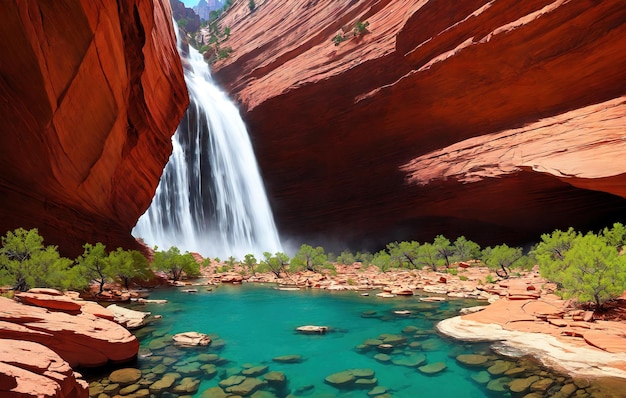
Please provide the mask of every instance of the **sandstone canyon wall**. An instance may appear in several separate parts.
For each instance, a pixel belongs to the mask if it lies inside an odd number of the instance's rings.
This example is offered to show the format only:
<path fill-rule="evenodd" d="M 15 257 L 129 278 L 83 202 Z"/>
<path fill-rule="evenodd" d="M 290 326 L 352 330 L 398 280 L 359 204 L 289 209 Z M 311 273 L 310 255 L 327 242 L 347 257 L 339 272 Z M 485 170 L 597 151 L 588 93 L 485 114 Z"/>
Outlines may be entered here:
<path fill-rule="evenodd" d="M 238 0 L 220 21 L 222 28 L 230 26 L 231 37 L 221 45 L 233 48 L 231 55 L 213 66 L 215 76 L 238 101 L 247 121 L 281 233 L 327 244 L 320 236 L 369 248 L 397 239 L 431 240 L 439 232 L 451 238 L 461 233 L 484 244 L 537 241 L 541 232 L 573 226 L 583 230 L 626 218 L 626 164 L 621 155 L 626 149 L 626 21 L 626 8 L 621 0 L 592 1 L 542 0 L 470 0 L 454 1 L 432 0 L 259 0 L 253 13 L 245 0 Z M 353 37 L 350 33 L 358 20 L 368 22 L 367 33 Z M 331 40 L 339 33 L 348 39 L 335 46 Z"/>
<path fill-rule="evenodd" d="M 136 248 L 137 244 L 129 233 L 136 221 L 149 205 L 171 150 L 171 137 L 188 103 L 187 94 L 171 21 L 171 9 L 167 0 L 70 0 L 45 2 L 9 0 L 0 3 L 0 233 L 19 227 L 29 228 L 38 227 L 47 244 L 58 244 L 62 253 L 73 257 L 81 253 L 84 242 L 102 242 L 112 249 L 117 247 Z"/>

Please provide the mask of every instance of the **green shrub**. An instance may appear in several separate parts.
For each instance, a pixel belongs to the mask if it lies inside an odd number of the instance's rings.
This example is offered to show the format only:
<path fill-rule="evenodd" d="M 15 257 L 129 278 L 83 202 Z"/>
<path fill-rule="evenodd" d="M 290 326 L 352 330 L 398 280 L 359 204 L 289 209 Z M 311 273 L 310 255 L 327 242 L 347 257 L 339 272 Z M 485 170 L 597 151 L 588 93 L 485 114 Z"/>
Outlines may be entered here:
<path fill-rule="evenodd" d="M 462 281 L 467 281 L 468 279 L 468 277 L 464 275 L 460 275 L 459 278 Z"/>
<path fill-rule="evenodd" d="M 369 22 L 365 21 L 366 22 L 363 22 L 359 20 L 356 24 L 354 30 L 354 34 L 355 36 L 359 36 L 365 34 L 367 31 L 367 27 L 369 26 Z"/>
<path fill-rule="evenodd" d="M 338 34 L 331 39 L 335 46 L 339 46 L 340 43 L 346 40 L 347 40 L 345 36 L 341 34 Z"/>

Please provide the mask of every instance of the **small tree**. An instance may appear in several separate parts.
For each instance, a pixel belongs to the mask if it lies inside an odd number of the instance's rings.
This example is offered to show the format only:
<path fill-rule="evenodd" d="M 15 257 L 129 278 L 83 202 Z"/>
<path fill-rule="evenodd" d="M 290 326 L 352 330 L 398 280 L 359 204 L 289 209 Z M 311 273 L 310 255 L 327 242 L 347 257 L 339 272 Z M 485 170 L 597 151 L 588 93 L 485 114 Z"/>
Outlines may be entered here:
<path fill-rule="evenodd" d="M 540 272 L 542 276 L 553 281 L 554 277 L 560 275 L 565 265 L 563 262 L 565 255 L 570 249 L 580 234 L 570 227 L 567 231 L 556 230 L 549 234 L 542 234 L 540 243 L 532 250 L 531 254 L 540 266 Z"/>
<path fill-rule="evenodd" d="M 372 260 L 372 264 L 378 268 L 381 272 L 385 272 L 388 271 L 391 266 L 391 257 L 387 251 L 383 250 L 380 251 L 376 253 L 375 253 Z"/>
<path fill-rule="evenodd" d="M 246 267 L 248 270 L 249 274 L 254 274 L 256 265 L 257 265 L 257 261 L 256 257 L 252 254 L 246 254 L 244 258 L 244 262 L 243 263 Z"/>
<path fill-rule="evenodd" d="M 135 250 L 129 251 L 118 248 L 117 250 L 109 253 L 107 273 L 113 278 L 121 281 L 127 290 L 129 287 L 130 281 L 136 278 L 139 279 L 148 279 L 151 275 L 147 260 L 140 252 Z"/>
<path fill-rule="evenodd" d="M 254 12 L 256 10 L 256 6 L 254 0 L 249 0 L 248 5 L 249 8 L 251 12 Z"/>
<path fill-rule="evenodd" d="M 626 245 L 626 226 L 620 223 L 614 223 L 612 228 L 604 228 L 601 233 L 600 236 L 608 245 L 616 248 L 620 252 Z"/>
<path fill-rule="evenodd" d="M 327 257 L 324 250 L 321 246 L 313 247 L 307 244 L 302 244 L 300 248 L 292 260 L 291 265 L 297 268 L 304 268 L 310 271 L 316 272 L 318 268 L 324 265 L 327 261 Z"/>
<path fill-rule="evenodd" d="M 97 243 L 94 245 L 88 243 L 83 245 L 84 253 L 77 258 L 77 266 L 80 271 L 79 272 L 85 277 L 87 281 L 93 281 L 99 284 L 99 293 L 102 293 L 106 282 L 110 280 L 109 265 L 109 259 L 107 254 L 105 245 L 101 243 Z"/>
<path fill-rule="evenodd" d="M 286 267 L 289 263 L 289 256 L 281 252 L 277 252 L 274 256 L 269 252 L 263 252 L 264 258 L 261 264 L 271 272 L 275 274 L 277 278 L 281 278 L 281 272 L 286 272 Z"/>
<path fill-rule="evenodd" d="M 347 249 L 346 249 L 341 252 L 341 254 L 337 257 L 336 262 L 339 264 L 347 265 L 351 265 L 355 262 L 355 258 L 351 251 Z"/>
<path fill-rule="evenodd" d="M 167 251 L 155 251 L 152 265 L 156 270 L 168 272 L 172 280 L 177 281 L 181 279 L 183 275 L 185 275 L 190 278 L 196 277 L 200 275 L 200 268 L 198 264 L 190 253 L 181 254 L 179 249 L 174 246 Z"/>
<path fill-rule="evenodd" d="M 454 252 L 454 248 L 451 244 L 449 240 L 442 235 L 439 235 L 434 238 L 433 245 L 437 251 L 439 258 L 443 259 L 445 263 L 446 268 L 449 268 L 450 263 L 450 259 Z"/>
<path fill-rule="evenodd" d="M 480 253 L 481 249 L 479 245 L 471 240 L 467 240 L 464 236 L 460 236 L 454 241 L 453 246 L 453 255 L 454 261 L 465 261 L 477 259 L 480 257 Z"/>
<path fill-rule="evenodd" d="M 510 247 L 505 244 L 504 244 L 493 247 L 494 248 L 488 247 L 482 251 L 482 261 L 490 268 L 494 269 L 497 275 L 503 278 L 508 278 L 510 267 L 514 263 L 522 258 L 522 249 L 517 247 Z"/>
<path fill-rule="evenodd" d="M 414 269 L 418 268 L 419 247 L 419 243 L 415 241 L 404 241 L 400 242 L 394 242 L 387 245 L 387 250 L 390 256 L 392 264 L 402 268 L 406 264 L 408 264 L 408 268 L 412 268 Z"/>
<path fill-rule="evenodd" d="M 21 227 L 13 231 L 8 231 L 6 235 L 1 238 L 0 257 L 0 285 L 8 284 L 18 291 L 25 291 L 32 287 L 45 287 L 66 288 L 73 279 L 67 277 L 72 263 L 69 259 L 61 258 L 55 246 L 44 246 L 43 239 L 39 234 L 37 229 L 26 230 Z"/>
<path fill-rule="evenodd" d="M 417 263 L 420 267 L 426 266 L 430 267 L 433 271 L 437 271 L 438 266 L 442 263 L 437 249 L 433 244 L 425 243 L 420 245 L 418 251 L 418 258 Z"/>
<path fill-rule="evenodd" d="M 602 238 L 590 233 L 584 236 L 578 236 L 570 249 L 565 253 L 563 261 L 564 265 L 561 272 L 554 276 L 556 281 L 561 283 L 565 297 L 574 297 L 581 301 L 594 301 L 597 310 L 601 310 L 604 303 L 621 295 L 626 288 L 626 257 L 619 255 L 616 248 L 608 245 Z"/>

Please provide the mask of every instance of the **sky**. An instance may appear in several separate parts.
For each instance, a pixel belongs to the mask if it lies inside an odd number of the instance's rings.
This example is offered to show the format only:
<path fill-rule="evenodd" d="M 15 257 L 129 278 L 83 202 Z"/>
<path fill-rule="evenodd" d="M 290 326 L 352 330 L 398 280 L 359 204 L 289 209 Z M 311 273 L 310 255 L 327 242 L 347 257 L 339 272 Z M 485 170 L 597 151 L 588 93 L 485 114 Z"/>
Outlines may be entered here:
<path fill-rule="evenodd" d="M 187 8 L 191 8 L 197 5 L 199 1 L 200 0 L 179 0 L 182 1 L 184 3 Z"/>

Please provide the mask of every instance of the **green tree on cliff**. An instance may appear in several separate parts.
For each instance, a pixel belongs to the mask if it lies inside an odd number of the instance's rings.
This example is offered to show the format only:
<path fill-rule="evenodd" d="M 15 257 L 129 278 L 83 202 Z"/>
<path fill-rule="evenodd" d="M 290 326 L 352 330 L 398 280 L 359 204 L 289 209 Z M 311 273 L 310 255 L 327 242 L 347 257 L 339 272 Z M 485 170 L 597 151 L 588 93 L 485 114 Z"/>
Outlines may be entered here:
<path fill-rule="evenodd" d="M 32 287 L 43 287 L 66 288 L 70 281 L 66 276 L 70 269 L 72 261 L 66 258 L 60 257 L 56 246 L 44 246 L 43 239 L 39 234 L 37 229 L 26 230 L 21 227 L 13 231 L 8 231 L 6 235 L 1 238 L 0 257 L 0 285 L 9 285 L 18 291 L 25 291 Z"/>

